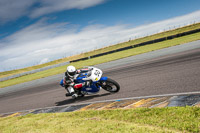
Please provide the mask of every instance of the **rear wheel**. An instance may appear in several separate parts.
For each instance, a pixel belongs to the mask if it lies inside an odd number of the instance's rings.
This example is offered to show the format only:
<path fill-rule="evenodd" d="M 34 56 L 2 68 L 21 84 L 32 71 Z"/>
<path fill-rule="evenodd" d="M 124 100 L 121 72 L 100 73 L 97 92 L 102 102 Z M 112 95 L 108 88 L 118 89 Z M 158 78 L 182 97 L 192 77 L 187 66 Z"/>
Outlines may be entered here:
<path fill-rule="evenodd" d="M 103 89 L 112 93 L 115 93 L 119 91 L 120 90 L 120 86 L 116 81 L 109 78 L 107 78 L 107 81 L 103 81 L 102 80 L 101 85 Z"/>

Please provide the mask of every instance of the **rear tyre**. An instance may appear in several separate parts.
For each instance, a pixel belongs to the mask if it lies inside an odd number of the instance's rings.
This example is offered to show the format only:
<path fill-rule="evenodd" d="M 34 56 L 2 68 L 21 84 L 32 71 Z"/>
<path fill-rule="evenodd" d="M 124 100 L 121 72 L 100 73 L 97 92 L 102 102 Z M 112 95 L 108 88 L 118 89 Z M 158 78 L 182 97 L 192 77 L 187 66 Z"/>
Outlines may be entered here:
<path fill-rule="evenodd" d="M 107 81 L 103 81 L 102 80 L 101 85 L 103 89 L 112 93 L 115 93 L 119 91 L 120 90 L 120 86 L 116 81 L 109 78 L 107 78 Z"/>

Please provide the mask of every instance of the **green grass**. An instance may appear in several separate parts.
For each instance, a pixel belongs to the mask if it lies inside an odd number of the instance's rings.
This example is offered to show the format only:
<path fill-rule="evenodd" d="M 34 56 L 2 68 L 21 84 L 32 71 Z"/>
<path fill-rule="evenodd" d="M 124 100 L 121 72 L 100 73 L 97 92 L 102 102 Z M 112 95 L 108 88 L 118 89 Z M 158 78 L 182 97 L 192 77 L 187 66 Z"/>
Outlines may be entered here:
<path fill-rule="evenodd" d="M 182 44 L 200 39 L 200 33 L 196 33 L 194 34 L 169 40 L 144 46 L 131 49 L 106 55 L 100 57 L 94 58 L 88 60 L 71 63 L 71 65 L 73 65 L 77 68 L 81 68 L 85 66 L 90 66 L 98 64 L 115 60 L 131 56 L 135 55 L 152 51 L 160 49 L 177 45 Z M 1 88 L 17 84 L 30 81 L 37 79 L 43 78 L 45 77 L 63 73 L 66 69 L 67 65 L 59 67 L 58 67 L 43 71 L 32 74 L 27 75 L 12 79 L 0 82 L 0 88 Z"/>
<path fill-rule="evenodd" d="M 31 133 L 35 132 L 42 133 L 72 133 L 70 132 L 79 133 L 85 133 L 92 132 L 90 133 L 100 132 L 104 132 L 108 133 L 110 132 L 114 133 L 121 132 L 129 133 L 136 132 L 136 133 L 153 132 L 200 132 L 200 108 L 196 107 L 170 107 L 166 108 L 146 108 L 128 109 L 106 110 L 96 111 L 92 110 L 88 111 L 64 113 L 42 114 L 38 114 L 36 115 L 32 114 L 24 116 L 16 117 L 12 117 L 0 118 L 0 133 Z"/>
<path fill-rule="evenodd" d="M 103 48 L 92 51 L 78 55 L 73 56 L 60 59 L 43 64 L 34 66 L 21 69 L 14 70 L 10 71 L 0 72 L 0 78 L 5 77 L 16 74 L 24 72 L 29 71 L 40 68 L 47 66 L 48 66 L 64 62 L 72 60 L 81 58 L 86 57 L 97 54 L 113 50 L 124 47 L 128 46 L 133 45 L 147 41 L 156 39 L 168 36 L 173 35 L 180 33 L 187 32 L 185 31 L 190 31 L 195 29 L 199 29 L 200 27 L 200 23 L 196 23 L 198 24 L 195 24 L 187 26 L 173 30 L 168 31 L 160 33 L 145 37 L 141 38 L 118 44 Z"/>

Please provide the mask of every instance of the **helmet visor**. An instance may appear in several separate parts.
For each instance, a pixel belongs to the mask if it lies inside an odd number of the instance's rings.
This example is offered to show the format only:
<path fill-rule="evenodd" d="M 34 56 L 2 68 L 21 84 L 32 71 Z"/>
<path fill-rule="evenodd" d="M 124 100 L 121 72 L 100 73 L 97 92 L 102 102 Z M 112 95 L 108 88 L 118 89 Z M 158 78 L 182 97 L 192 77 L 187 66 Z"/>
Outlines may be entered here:
<path fill-rule="evenodd" d="M 68 72 L 68 73 L 70 76 L 74 76 L 76 72 L 76 71 L 72 72 Z"/>

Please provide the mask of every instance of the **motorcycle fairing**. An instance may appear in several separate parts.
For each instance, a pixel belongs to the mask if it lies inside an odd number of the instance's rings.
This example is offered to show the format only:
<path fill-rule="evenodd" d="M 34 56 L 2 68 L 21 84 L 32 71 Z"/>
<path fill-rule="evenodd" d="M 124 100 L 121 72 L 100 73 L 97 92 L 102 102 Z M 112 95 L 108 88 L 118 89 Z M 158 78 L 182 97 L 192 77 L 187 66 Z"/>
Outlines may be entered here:
<path fill-rule="evenodd" d="M 107 81 L 108 78 L 106 77 L 101 77 L 100 81 Z"/>
<path fill-rule="evenodd" d="M 84 86 L 81 88 L 81 92 L 82 91 L 89 93 L 87 94 L 92 93 L 90 94 L 95 93 L 99 92 L 100 88 L 101 87 L 97 85 L 98 80 L 97 82 L 96 80 L 94 83 L 94 80 L 90 86 Z M 75 80 L 75 82 L 76 84 L 85 82 L 83 79 L 87 77 L 87 73 L 82 73 L 84 74 L 80 74 Z M 99 81 L 103 81 L 107 81 L 107 77 L 101 77 Z M 60 82 L 60 85 L 64 87 L 63 82 L 63 78 Z"/>

